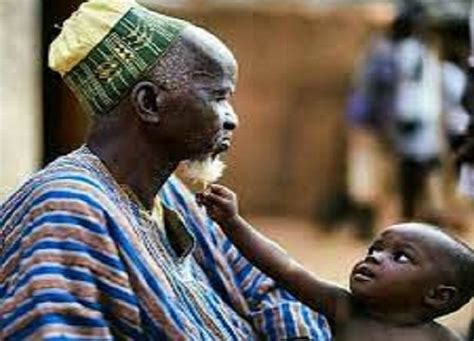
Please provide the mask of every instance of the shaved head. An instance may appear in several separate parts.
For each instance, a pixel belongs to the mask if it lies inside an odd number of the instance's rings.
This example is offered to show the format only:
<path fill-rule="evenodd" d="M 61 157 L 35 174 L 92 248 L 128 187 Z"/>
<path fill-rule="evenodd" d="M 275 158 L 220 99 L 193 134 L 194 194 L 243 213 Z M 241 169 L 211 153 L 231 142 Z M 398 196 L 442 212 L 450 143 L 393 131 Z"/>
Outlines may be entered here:
<path fill-rule="evenodd" d="M 437 260 L 437 268 L 440 274 L 450 285 L 454 285 L 459 292 L 458 296 L 450 306 L 447 311 L 439 312 L 439 316 L 456 310 L 468 302 L 473 297 L 474 291 L 474 252 L 472 248 L 465 243 L 436 226 L 423 223 L 403 223 L 390 226 L 382 233 L 389 233 L 393 231 L 403 232 L 411 236 L 417 241 L 428 246 L 432 258 Z"/>

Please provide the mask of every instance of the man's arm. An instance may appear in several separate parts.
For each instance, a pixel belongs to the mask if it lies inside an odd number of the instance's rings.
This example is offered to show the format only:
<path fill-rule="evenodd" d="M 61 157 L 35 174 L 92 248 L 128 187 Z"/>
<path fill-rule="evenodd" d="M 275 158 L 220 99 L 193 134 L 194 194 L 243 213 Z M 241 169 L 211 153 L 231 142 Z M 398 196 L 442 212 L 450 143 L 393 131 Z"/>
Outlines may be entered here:
<path fill-rule="evenodd" d="M 164 201 L 167 205 L 179 211 L 185 219 L 188 226 L 195 235 L 197 242 L 195 256 L 201 267 L 207 275 L 212 286 L 229 305 L 240 315 L 245 317 L 254 326 L 255 331 L 271 340 L 305 338 L 324 341 L 332 339 L 328 324 L 323 316 L 298 302 L 285 290 L 251 264 L 238 250 L 215 223 L 197 206 L 194 197 L 184 185 L 174 177 L 165 185 L 161 194 Z"/>

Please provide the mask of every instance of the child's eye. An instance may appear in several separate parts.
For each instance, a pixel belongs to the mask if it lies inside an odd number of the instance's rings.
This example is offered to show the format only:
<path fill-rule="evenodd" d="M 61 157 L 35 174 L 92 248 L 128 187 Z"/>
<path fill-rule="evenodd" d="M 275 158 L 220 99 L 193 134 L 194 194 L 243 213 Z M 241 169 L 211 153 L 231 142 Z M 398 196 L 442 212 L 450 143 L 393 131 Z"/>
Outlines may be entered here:
<path fill-rule="evenodd" d="M 368 249 L 367 253 L 368 255 L 372 255 L 373 253 L 378 251 L 382 251 L 383 249 L 382 245 L 378 244 L 375 244 L 371 246 Z"/>
<path fill-rule="evenodd" d="M 406 253 L 402 252 L 396 252 L 394 255 L 394 260 L 399 263 L 407 263 L 411 262 L 411 260 L 409 256 Z"/>

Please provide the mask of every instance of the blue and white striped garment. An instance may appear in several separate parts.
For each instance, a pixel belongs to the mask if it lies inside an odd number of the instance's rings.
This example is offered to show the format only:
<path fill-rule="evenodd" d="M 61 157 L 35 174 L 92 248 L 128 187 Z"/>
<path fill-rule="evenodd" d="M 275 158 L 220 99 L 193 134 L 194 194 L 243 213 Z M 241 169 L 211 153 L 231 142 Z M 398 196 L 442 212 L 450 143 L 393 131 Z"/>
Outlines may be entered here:
<path fill-rule="evenodd" d="M 0 206 L 0 340 L 40 339 L 47 340 L 79 339 L 84 340 L 130 339 L 137 340 L 240 340 L 263 339 L 276 340 L 306 337 L 313 340 L 331 340 L 329 328 L 324 318 L 298 302 L 245 260 L 217 226 L 197 206 L 191 194 L 174 176 L 167 182 L 160 193 L 165 210 L 166 230 L 141 214 L 136 205 L 110 175 L 102 163 L 84 146 L 77 151 L 60 158 L 30 179 Z"/>

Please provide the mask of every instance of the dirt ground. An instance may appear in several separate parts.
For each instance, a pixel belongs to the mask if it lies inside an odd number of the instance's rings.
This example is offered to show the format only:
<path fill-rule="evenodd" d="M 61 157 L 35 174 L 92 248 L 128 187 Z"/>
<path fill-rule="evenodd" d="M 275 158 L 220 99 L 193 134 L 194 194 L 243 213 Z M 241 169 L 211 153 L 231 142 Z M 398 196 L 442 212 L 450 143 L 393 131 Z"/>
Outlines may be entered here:
<path fill-rule="evenodd" d="M 349 273 L 354 263 L 365 254 L 368 243 L 359 241 L 353 236 L 350 226 L 331 232 L 324 231 L 314 223 L 306 221 L 285 218 L 252 217 L 248 218 L 259 230 L 282 246 L 296 259 L 309 269 L 322 278 L 336 282 L 347 287 Z M 474 302 L 471 303 L 458 312 L 442 318 L 440 322 L 465 335 L 470 321 L 474 316 Z M 474 226 L 473 225 L 461 234 L 462 239 L 467 241 L 469 245 L 474 245 Z M 470 222 L 474 222 L 474 215 L 465 218 Z"/>

